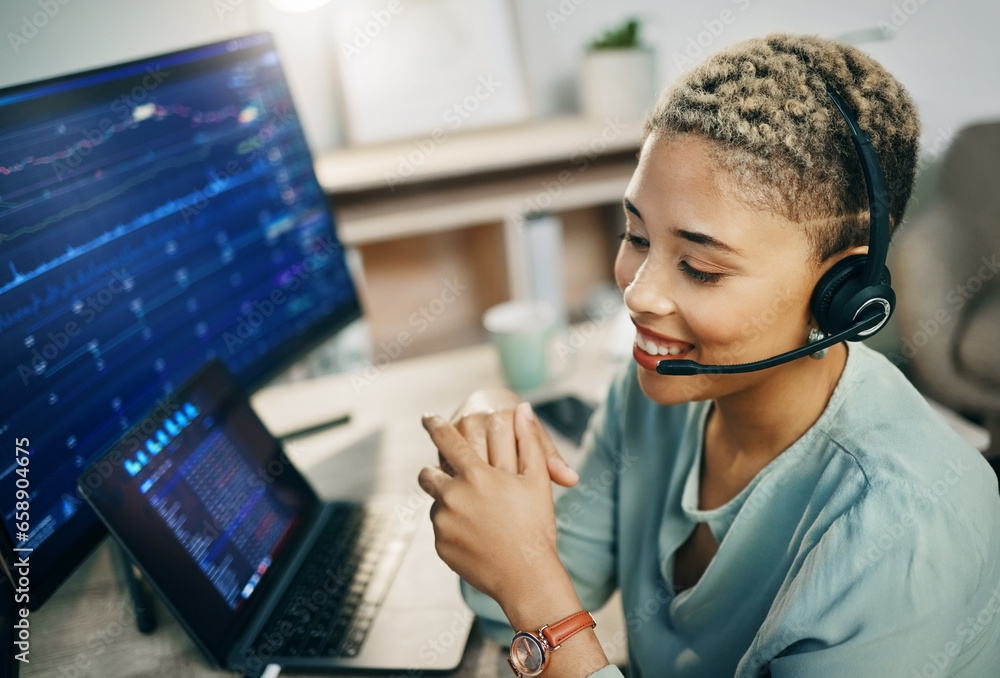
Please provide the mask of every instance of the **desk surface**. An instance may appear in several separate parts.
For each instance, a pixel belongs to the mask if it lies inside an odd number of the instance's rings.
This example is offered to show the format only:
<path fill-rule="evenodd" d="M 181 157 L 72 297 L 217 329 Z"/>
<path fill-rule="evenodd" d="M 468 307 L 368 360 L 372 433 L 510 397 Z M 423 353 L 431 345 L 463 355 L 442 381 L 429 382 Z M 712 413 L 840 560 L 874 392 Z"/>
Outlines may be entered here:
<path fill-rule="evenodd" d="M 419 422 L 422 412 L 436 412 L 449 415 L 474 388 L 502 386 L 498 357 L 490 345 L 480 346 L 389 364 L 362 374 L 342 374 L 272 387 L 255 394 L 252 404 L 276 435 L 327 418 L 332 412 L 351 411 L 352 423 L 286 444 L 288 455 L 308 477 L 323 498 L 362 498 L 375 494 L 397 498 L 418 513 L 428 514 L 431 501 L 417 488 L 416 477 L 421 467 L 436 462 L 435 451 Z M 111 552 L 106 539 L 45 605 L 31 616 L 31 663 L 21 667 L 24 677 L 83 678 L 89 676 L 105 678 L 152 676 L 223 676 L 232 674 L 213 670 L 174 618 L 157 600 L 158 629 L 146 637 L 136 630 L 130 608 L 113 573 Z M 615 366 L 604 354 L 610 323 L 605 322 L 587 337 L 579 335 L 569 356 L 577 368 L 552 391 L 575 393 L 594 402 L 601 400 Z M 509 672 L 498 645 L 482 637 L 475 627 L 461 668 L 452 675 L 488 678 Z M 620 606 L 609 605 L 598 627 L 610 637 L 619 626 Z M 573 464 L 574 450 L 566 441 L 556 440 Z"/>

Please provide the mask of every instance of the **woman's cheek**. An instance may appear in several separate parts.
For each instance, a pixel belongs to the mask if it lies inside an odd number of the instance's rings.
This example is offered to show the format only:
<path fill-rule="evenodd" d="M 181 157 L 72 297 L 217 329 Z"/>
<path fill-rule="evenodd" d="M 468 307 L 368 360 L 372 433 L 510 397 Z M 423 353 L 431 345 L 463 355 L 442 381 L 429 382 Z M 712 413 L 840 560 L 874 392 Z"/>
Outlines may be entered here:
<path fill-rule="evenodd" d="M 699 349 L 701 354 L 731 356 L 739 353 L 740 349 L 746 344 L 749 338 L 745 332 L 745 314 L 738 305 L 726 303 L 714 303 L 704 299 L 684 300 L 685 320 Z M 723 301 L 717 297 L 715 301 Z"/>

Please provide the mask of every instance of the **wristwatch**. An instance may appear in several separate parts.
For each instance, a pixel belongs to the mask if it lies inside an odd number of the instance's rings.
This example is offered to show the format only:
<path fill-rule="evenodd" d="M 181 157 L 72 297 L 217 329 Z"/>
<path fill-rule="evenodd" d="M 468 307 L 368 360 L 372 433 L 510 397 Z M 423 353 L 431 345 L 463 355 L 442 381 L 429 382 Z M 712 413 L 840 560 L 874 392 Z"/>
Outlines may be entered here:
<path fill-rule="evenodd" d="M 596 626 L 596 622 L 589 611 L 580 611 L 553 624 L 543 626 L 536 632 L 517 632 L 512 641 L 507 661 L 518 678 L 539 676 L 547 664 L 549 653 L 559 648 L 563 642 L 582 630 Z"/>

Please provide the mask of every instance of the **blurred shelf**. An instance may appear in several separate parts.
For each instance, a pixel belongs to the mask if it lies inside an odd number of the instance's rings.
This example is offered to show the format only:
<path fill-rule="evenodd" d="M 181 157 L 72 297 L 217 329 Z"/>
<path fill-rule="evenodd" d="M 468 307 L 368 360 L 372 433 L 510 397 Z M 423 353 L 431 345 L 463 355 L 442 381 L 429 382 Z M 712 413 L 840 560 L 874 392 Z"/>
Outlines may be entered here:
<path fill-rule="evenodd" d="M 491 222 L 509 222 L 539 207 L 551 212 L 561 212 L 579 208 L 620 202 L 635 167 L 635 159 L 593 165 L 582 171 L 567 169 L 535 172 L 516 177 L 486 181 L 467 186 L 441 188 L 336 206 L 339 237 L 346 245 L 358 245 L 389 239 L 429 233 Z"/>
<path fill-rule="evenodd" d="M 397 186 L 555 163 L 572 162 L 579 165 L 601 156 L 638 151 L 641 135 L 641 124 L 637 122 L 625 123 L 616 119 L 596 121 L 578 117 L 563 117 L 504 127 L 464 132 L 442 130 L 437 135 L 374 146 L 337 149 L 321 154 L 316 158 L 315 167 L 320 184 L 327 193 L 333 195 L 391 188 Z"/>

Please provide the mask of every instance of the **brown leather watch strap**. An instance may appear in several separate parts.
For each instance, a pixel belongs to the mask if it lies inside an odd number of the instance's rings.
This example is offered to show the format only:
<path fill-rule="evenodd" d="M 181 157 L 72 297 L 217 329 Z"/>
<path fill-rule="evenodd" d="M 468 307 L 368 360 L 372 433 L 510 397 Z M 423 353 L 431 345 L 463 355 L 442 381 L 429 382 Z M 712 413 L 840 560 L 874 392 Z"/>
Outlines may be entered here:
<path fill-rule="evenodd" d="M 596 622 L 590 612 L 584 610 L 569 616 L 555 623 L 542 628 L 540 633 L 552 649 L 556 649 L 566 640 L 575 634 L 587 628 L 596 626 Z"/>

